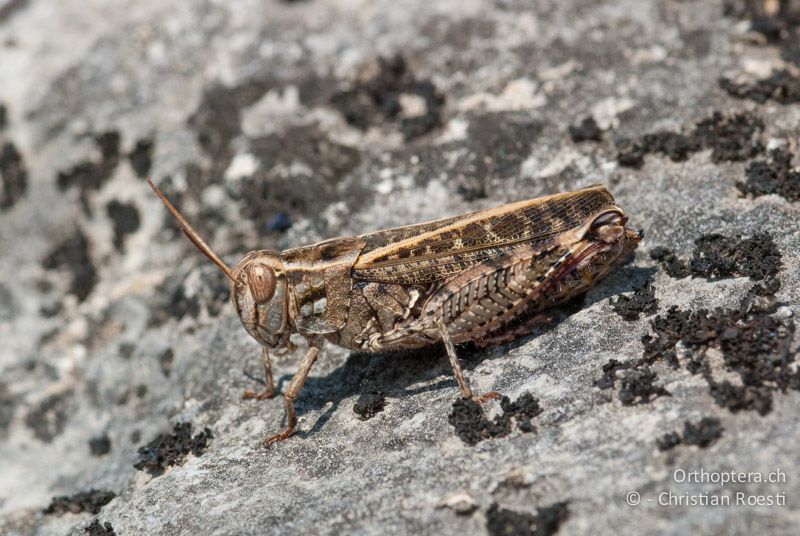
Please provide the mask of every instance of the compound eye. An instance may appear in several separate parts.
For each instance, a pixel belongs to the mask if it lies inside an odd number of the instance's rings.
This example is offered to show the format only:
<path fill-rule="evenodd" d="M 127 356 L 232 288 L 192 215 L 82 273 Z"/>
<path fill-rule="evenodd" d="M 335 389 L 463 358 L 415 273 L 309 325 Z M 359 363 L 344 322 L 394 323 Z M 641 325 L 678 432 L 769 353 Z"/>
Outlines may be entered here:
<path fill-rule="evenodd" d="M 605 243 L 612 243 L 620 239 L 625 234 L 624 225 L 627 219 L 622 213 L 615 211 L 610 211 L 601 215 L 594 220 L 590 227 L 590 236 L 595 239 Z"/>
<path fill-rule="evenodd" d="M 591 225 L 590 230 L 595 231 L 603 226 L 611 224 L 616 225 L 624 225 L 623 216 L 618 212 L 614 211 L 610 211 L 601 215 L 594 220 Z"/>
<path fill-rule="evenodd" d="M 252 295 L 257 304 L 263 304 L 269 301 L 274 294 L 276 286 L 276 278 L 271 268 L 263 263 L 256 262 L 249 265 L 247 269 L 248 281 L 248 285 Z"/>

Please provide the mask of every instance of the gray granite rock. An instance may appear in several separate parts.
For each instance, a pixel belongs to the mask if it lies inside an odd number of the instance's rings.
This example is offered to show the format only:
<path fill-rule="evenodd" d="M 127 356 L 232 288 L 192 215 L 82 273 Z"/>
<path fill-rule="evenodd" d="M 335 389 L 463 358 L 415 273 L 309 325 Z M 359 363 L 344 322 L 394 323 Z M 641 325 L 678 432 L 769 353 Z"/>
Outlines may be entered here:
<path fill-rule="evenodd" d="M 791 2 L 774 18 L 770 2 L 666 1 L 328 1 L 24 2 L 5 0 L 0 10 L 0 533 L 21 534 L 558 534 L 794 534 L 797 518 L 800 377 L 795 366 L 800 240 L 797 174 L 791 160 L 800 131 L 800 105 L 793 103 L 797 29 Z M 488 404 L 484 414 L 462 405 L 441 348 L 404 354 L 362 355 L 327 346 L 298 400 L 298 435 L 265 451 L 260 445 L 283 416 L 280 401 L 240 401 L 240 394 L 260 377 L 259 352 L 229 306 L 225 280 L 181 235 L 143 181 L 148 175 L 161 185 L 224 258 L 233 263 L 250 249 L 291 247 L 599 183 L 606 183 L 646 237 L 635 257 L 585 296 L 512 345 L 461 349 L 467 374 L 477 390 L 495 389 L 524 406 Z M 680 475 L 698 471 L 784 472 L 786 482 L 687 482 Z M 731 506 L 660 505 L 669 491 L 676 497 L 731 497 Z M 783 497 L 786 505 L 738 506 L 735 493 Z M 297 360 L 297 354 L 276 363 L 278 382 L 285 387 Z"/>

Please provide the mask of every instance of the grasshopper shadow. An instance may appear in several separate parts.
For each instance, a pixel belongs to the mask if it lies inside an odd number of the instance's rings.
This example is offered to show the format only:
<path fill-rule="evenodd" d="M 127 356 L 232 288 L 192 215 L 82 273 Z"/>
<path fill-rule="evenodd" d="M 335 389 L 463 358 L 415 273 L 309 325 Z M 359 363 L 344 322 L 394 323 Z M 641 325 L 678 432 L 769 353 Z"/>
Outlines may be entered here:
<path fill-rule="evenodd" d="M 323 427 L 344 400 L 370 392 L 379 392 L 388 398 L 399 398 L 442 389 L 451 388 L 457 392 L 456 382 L 450 375 L 450 367 L 442 344 L 418 349 L 376 353 L 351 353 L 344 364 L 325 376 L 309 377 L 301 394 L 295 404 L 299 416 L 310 410 L 319 410 L 332 403 L 316 421 L 311 429 L 297 433 L 302 436 L 312 435 Z"/>
<path fill-rule="evenodd" d="M 299 436 L 307 437 L 314 434 L 324 426 L 343 401 L 351 397 L 371 392 L 380 392 L 388 398 L 399 398 L 442 389 L 452 389 L 454 401 L 459 394 L 443 345 L 438 344 L 418 349 L 375 353 L 352 352 L 341 366 L 324 376 L 309 376 L 295 406 L 299 416 L 309 411 L 322 409 L 329 403 L 333 402 L 309 430 L 297 432 Z M 487 359 L 503 357 L 510 350 L 525 344 L 534 338 L 554 328 L 577 312 L 593 304 L 632 290 L 647 283 L 657 269 L 653 267 L 637 267 L 629 264 L 621 267 L 600 283 L 587 295 L 580 296 L 565 305 L 552 309 L 550 319 L 535 327 L 529 333 L 501 346 L 505 351 L 492 351 L 491 347 L 481 348 L 471 343 L 456 346 L 463 370 L 470 371 Z M 284 375 L 277 379 L 279 389 L 291 379 L 291 375 Z"/>

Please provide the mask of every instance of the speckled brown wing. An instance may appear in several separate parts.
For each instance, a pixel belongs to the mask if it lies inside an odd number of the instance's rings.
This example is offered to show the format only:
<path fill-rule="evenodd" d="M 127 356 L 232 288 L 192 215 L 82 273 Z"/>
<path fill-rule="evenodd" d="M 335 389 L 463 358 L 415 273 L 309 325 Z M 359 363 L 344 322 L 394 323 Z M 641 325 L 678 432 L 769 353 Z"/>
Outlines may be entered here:
<path fill-rule="evenodd" d="M 416 285 L 425 285 L 438 281 L 443 281 L 471 266 L 506 253 L 522 245 L 540 245 L 544 248 L 552 244 L 557 236 L 583 224 L 588 217 L 602 209 L 614 205 L 613 196 L 602 186 L 593 186 L 585 189 L 523 201 L 447 219 L 372 233 L 361 237 L 366 244 L 353 268 L 353 277 L 357 280 Z"/>

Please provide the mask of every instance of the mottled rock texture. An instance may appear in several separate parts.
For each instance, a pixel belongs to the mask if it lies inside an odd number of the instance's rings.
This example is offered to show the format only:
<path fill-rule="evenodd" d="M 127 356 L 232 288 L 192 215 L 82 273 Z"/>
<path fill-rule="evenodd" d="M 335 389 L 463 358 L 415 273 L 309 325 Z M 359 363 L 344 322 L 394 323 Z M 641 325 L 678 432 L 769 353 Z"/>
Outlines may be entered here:
<path fill-rule="evenodd" d="M 666 0 L 517 0 L 89 1 L 0 0 L 0 534 L 222 534 L 797 534 L 800 493 L 800 400 L 795 321 L 800 297 L 798 38 L 797 2 Z M 607 184 L 645 238 L 632 261 L 515 343 L 486 349 L 460 348 L 467 375 L 477 391 L 497 390 L 508 398 L 480 408 L 461 402 L 442 349 L 366 356 L 327 346 L 296 403 L 300 418 L 297 436 L 264 451 L 260 439 L 277 428 L 284 411 L 279 400 L 241 401 L 241 393 L 261 377 L 259 350 L 234 317 L 224 277 L 187 242 L 143 180 L 149 176 L 158 182 L 223 257 L 231 264 L 250 249 L 282 249 L 599 183 Z M 786 507 L 661 507 L 658 494 L 786 494 Z M 786 483 L 715 484 L 674 482 L 674 470 L 786 472 Z M 274 364 L 280 387 L 287 385 L 300 352 Z M 625 504 L 631 490 L 642 495 L 639 506 Z"/>

